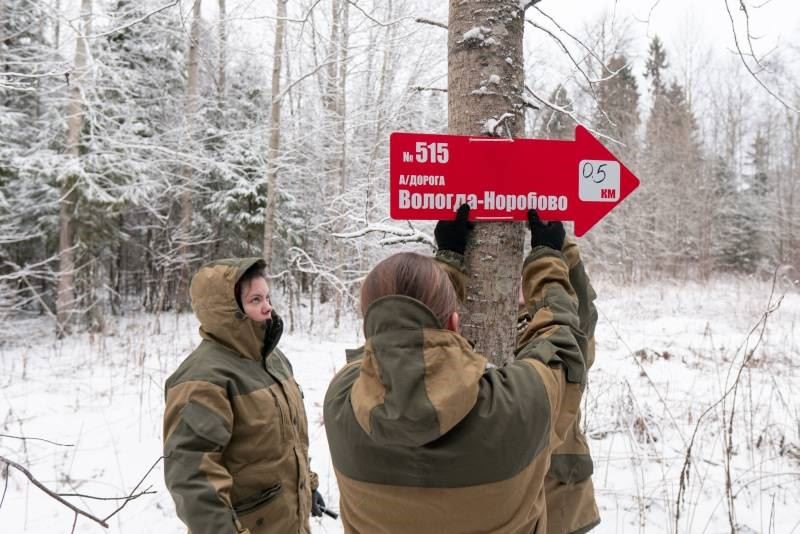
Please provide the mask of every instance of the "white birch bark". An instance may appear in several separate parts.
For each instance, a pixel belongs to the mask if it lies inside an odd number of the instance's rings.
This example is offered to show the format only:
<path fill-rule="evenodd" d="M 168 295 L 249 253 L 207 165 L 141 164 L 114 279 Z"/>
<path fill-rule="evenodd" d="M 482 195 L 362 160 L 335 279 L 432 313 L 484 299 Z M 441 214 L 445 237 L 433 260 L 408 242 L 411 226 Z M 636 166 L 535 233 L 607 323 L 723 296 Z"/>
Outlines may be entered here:
<path fill-rule="evenodd" d="M 284 51 L 284 47 L 287 0 L 276 0 L 277 10 L 277 16 L 273 55 L 272 80 L 271 84 L 270 129 L 267 164 L 267 197 L 265 213 L 263 248 L 263 256 L 267 264 L 267 269 L 271 270 L 273 259 L 274 225 L 275 217 L 276 191 L 278 184 L 278 162 L 280 143 L 280 125 L 281 103 L 280 95 L 281 87 L 281 63 Z"/>
<path fill-rule="evenodd" d="M 61 186 L 61 194 L 59 210 L 59 267 L 56 303 L 59 336 L 69 333 L 73 317 L 75 301 L 75 255 L 74 244 L 75 228 L 74 213 L 77 200 L 76 183 L 78 178 L 74 175 L 65 178 Z M 83 125 L 85 109 L 83 98 L 83 85 L 87 79 L 87 69 L 88 53 L 86 36 L 91 32 L 92 0 L 82 0 L 73 69 L 70 78 L 69 97 L 67 111 L 67 132 L 66 147 L 68 155 L 74 160 L 74 169 L 80 168 L 80 136 Z"/>

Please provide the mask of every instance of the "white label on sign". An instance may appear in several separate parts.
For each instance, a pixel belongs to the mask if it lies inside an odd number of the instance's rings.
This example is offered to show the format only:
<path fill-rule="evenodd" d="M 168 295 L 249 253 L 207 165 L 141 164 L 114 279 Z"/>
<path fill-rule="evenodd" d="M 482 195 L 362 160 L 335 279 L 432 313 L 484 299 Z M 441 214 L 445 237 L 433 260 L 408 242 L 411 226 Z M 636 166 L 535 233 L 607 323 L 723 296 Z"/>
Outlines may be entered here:
<path fill-rule="evenodd" d="M 593 160 L 582 160 L 579 164 L 578 172 L 579 188 L 579 197 L 582 201 L 597 202 L 617 202 L 620 197 L 620 164 L 615 161 Z"/>

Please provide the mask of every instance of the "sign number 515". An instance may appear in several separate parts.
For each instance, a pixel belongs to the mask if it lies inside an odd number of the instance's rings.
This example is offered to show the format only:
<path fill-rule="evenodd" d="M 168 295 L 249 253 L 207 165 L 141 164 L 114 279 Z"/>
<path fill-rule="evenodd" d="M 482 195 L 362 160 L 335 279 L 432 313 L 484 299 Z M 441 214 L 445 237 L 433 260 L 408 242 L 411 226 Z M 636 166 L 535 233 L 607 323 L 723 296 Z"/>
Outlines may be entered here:
<path fill-rule="evenodd" d="M 449 160 L 449 153 L 447 143 L 428 143 L 421 141 L 416 143 L 416 151 L 415 158 L 417 163 L 447 163 Z"/>

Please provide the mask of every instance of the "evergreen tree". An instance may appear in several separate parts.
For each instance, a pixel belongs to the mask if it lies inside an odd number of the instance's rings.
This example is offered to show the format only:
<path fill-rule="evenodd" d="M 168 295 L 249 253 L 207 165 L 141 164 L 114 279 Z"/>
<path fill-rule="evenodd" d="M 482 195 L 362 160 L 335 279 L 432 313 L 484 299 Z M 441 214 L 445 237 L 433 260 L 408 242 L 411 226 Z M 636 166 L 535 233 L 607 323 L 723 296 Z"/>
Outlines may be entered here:
<path fill-rule="evenodd" d="M 0 3 L 0 73 L 0 146 L 0 274 L 13 274 L 15 270 L 11 265 L 39 264 L 38 273 L 33 282 L 42 299 L 32 298 L 30 286 L 20 281 L 19 287 L 24 288 L 26 306 L 41 309 L 41 303 L 52 304 L 52 293 L 48 293 L 46 259 L 54 252 L 58 224 L 54 215 L 59 193 L 54 185 L 62 161 L 59 140 L 63 138 L 63 123 L 58 115 L 59 100 L 63 95 L 64 78 L 48 76 L 58 60 L 46 33 L 48 19 L 39 2 L 31 0 L 6 0 Z"/>
<path fill-rule="evenodd" d="M 611 58 L 606 69 L 617 74 L 600 82 L 597 89 L 597 108 L 593 123 L 596 129 L 605 133 L 614 139 L 619 141 L 625 145 L 621 150 L 629 156 L 636 154 L 637 132 L 641 122 L 639 111 L 639 96 L 638 84 L 627 59 L 624 55 L 618 55 Z M 619 155 L 626 161 L 632 159 Z"/>
<path fill-rule="evenodd" d="M 566 88 L 559 84 L 552 93 L 549 99 L 556 109 L 549 107 L 545 107 L 541 113 L 536 135 L 538 137 L 547 139 L 570 140 L 574 138 L 575 122 L 564 111 L 571 113 L 574 111 L 572 100 L 568 96 Z"/>
<path fill-rule="evenodd" d="M 667 86 L 665 81 L 666 53 L 657 36 L 651 42 L 645 75 L 650 80 L 652 105 L 646 126 L 645 149 L 642 164 L 646 193 L 643 197 L 649 214 L 646 224 L 650 245 L 646 255 L 656 261 L 654 267 L 667 270 L 676 276 L 689 263 L 697 259 L 703 229 L 693 225 L 685 214 L 706 209 L 699 201 L 699 196 L 690 194 L 698 188 L 698 179 L 703 176 L 702 170 L 703 158 L 696 121 L 684 88 L 674 80 Z M 670 247 L 658 247 L 656 243 L 670 242 Z"/>
<path fill-rule="evenodd" d="M 612 57 L 608 62 L 606 70 L 616 74 L 603 79 L 598 85 L 596 91 L 597 108 L 593 118 L 593 125 L 595 129 L 606 134 L 617 142 L 601 139 L 620 160 L 636 174 L 640 174 L 638 167 L 639 152 L 638 131 L 641 120 L 639 114 L 639 92 L 637 82 L 626 57 L 621 54 Z M 607 262 L 622 269 L 628 280 L 634 276 L 633 266 L 642 261 L 646 261 L 646 257 L 638 245 L 644 241 L 641 235 L 647 213 L 641 209 L 641 202 L 625 202 L 605 218 L 599 227 L 600 231 L 588 236 L 589 242 Z"/>
<path fill-rule="evenodd" d="M 650 80 L 653 94 L 662 93 L 665 91 L 664 73 L 668 67 L 666 56 L 666 52 L 659 37 L 656 34 L 651 41 L 649 47 L 648 58 L 646 63 L 644 76 Z"/>

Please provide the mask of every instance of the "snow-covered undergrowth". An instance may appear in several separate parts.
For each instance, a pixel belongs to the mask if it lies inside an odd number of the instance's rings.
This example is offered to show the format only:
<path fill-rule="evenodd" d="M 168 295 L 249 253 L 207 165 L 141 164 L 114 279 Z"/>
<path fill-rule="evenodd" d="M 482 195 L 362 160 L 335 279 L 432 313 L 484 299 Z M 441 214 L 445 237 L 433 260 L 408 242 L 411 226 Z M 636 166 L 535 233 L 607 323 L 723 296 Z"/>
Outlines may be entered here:
<path fill-rule="evenodd" d="M 800 359 L 800 295 L 794 290 L 777 290 L 772 305 L 785 293 L 778 309 L 759 324 L 769 307 L 770 284 L 739 280 L 706 285 L 661 283 L 637 288 L 598 283 L 600 318 L 597 330 L 597 358 L 585 396 L 585 426 L 595 460 L 594 480 L 603 521 L 597 532 L 731 532 L 731 522 L 742 532 L 800 532 L 800 381 L 796 364 Z M 51 328 L 45 320 L 4 323 L 7 340 L 0 349 L 0 455 L 21 465 L 46 486 L 60 493 L 83 494 L 65 499 L 103 519 L 122 503 L 85 497 L 123 497 L 135 489 L 153 491 L 132 501 L 110 519 L 108 531 L 80 516 L 74 532 L 156 533 L 163 534 L 186 532 L 175 516 L 171 499 L 164 487 L 160 462 L 163 381 L 198 341 L 194 317 L 165 314 L 158 317 L 141 315 L 120 319 L 109 336 L 81 334 L 60 342 L 44 332 Z M 329 377 L 344 363 L 344 349 L 358 343 L 356 318 L 335 333 L 320 316 L 313 334 L 298 332 L 286 335 L 280 344 L 292 361 L 305 392 L 310 424 L 312 467 L 320 474 L 321 489 L 332 508 L 337 509 L 337 488 L 331 469 L 320 408 Z M 0 533 L 70 533 L 75 514 L 31 484 L 21 472 L 12 468 L 7 479 L 1 470 Z M 311 522 L 314 532 L 341 532 L 340 523 L 327 518 Z"/>

